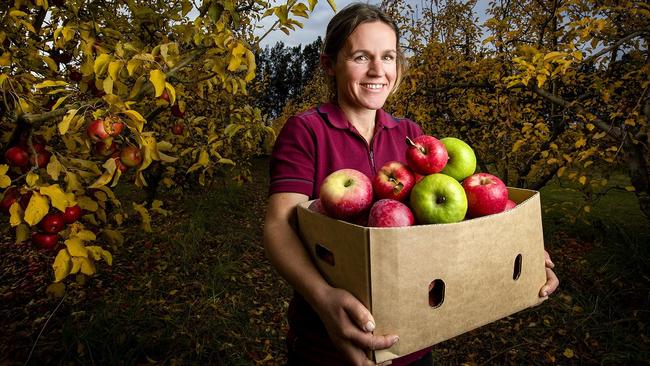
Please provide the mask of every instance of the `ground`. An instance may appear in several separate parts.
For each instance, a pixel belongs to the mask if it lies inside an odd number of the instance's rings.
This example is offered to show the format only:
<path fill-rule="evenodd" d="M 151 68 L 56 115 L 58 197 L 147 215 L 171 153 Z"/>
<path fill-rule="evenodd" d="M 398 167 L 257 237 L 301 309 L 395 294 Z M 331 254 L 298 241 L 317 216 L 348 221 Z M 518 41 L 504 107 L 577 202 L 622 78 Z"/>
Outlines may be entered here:
<path fill-rule="evenodd" d="M 224 181 L 202 189 L 186 187 L 160 192 L 166 208 L 173 212 L 168 216 L 154 215 L 154 233 L 144 233 L 136 227 L 125 232 L 126 242 L 122 247 L 113 249 L 114 265 L 98 264 L 98 273 L 93 278 L 66 279 L 67 289 L 63 298 L 49 298 L 44 291 L 52 279 L 51 268 L 53 253 L 37 251 L 29 244 L 14 245 L 11 233 L 6 227 L 0 248 L 0 365 L 57 364 L 281 365 L 285 362 L 284 336 L 286 332 L 285 312 L 292 292 L 264 257 L 261 238 L 268 180 L 265 159 L 255 160 L 253 181 L 241 186 Z M 603 219 L 589 224 L 569 223 L 565 217 L 544 212 L 545 243 L 554 260 L 561 285 L 557 292 L 542 304 L 434 346 L 435 363 L 446 365 L 537 364 L 581 365 L 586 364 L 650 364 L 650 340 L 648 328 L 650 317 L 650 279 L 648 268 L 647 232 L 628 228 Z"/>

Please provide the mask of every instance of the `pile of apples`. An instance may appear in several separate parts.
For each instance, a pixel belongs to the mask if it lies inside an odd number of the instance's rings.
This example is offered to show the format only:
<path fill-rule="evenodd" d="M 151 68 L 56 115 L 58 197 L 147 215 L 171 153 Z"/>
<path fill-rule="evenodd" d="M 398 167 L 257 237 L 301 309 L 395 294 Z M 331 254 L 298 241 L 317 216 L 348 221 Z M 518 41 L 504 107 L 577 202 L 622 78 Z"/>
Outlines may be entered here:
<path fill-rule="evenodd" d="M 439 139 L 429 135 L 422 135 L 413 139 L 407 138 L 406 164 L 398 161 L 391 161 L 382 166 L 376 175 L 371 179 L 361 172 L 354 169 L 342 169 L 331 173 L 321 184 L 319 197 L 309 205 L 310 209 L 333 218 L 364 226 L 377 227 L 400 227 L 421 224 L 453 223 L 468 219 L 499 213 L 515 207 L 516 203 L 509 199 L 507 186 L 498 177 L 488 173 L 476 173 L 476 157 L 472 148 L 462 140 L 452 137 Z"/>

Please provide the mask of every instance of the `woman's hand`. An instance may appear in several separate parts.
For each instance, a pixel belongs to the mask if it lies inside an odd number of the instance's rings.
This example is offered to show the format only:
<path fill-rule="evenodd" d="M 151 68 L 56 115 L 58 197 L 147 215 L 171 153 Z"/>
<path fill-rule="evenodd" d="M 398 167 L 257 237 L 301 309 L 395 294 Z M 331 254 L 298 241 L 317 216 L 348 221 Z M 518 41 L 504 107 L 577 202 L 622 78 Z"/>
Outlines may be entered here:
<path fill-rule="evenodd" d="M 379 350 L 389 348 L 398 341 L 397 335 L 373 335 L 372 332 L 375 328 L 374 320 L 371 314 L 359 300 L 347 291 L 331 287 L 329 291 L 323 296 L 316 309 L 327 330 L 332 341 L 354 365 L 375 365 L 366 357 L 366 350 Z"/>
<path fill-rule="evenodd" d="M 539 295 L 541 297 L 545 297 L 551 295 L 555 291 L 559 284 L 559 280 L 553 271 L 554 265 L 547 251 L 544 251 L 545 257 L 546 281 L 545 285 L 541 289 Z"/>

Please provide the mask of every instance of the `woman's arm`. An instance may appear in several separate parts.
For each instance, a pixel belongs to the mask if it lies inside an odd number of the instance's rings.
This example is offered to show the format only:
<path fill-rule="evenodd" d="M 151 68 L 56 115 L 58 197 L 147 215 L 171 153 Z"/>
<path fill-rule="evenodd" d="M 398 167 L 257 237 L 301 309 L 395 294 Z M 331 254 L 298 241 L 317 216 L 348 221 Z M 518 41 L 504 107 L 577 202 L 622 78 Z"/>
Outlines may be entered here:
<path fill-rule="evenodd" d="M 365 355 L 365 350 L 370 349 L 378 350 L 388 348 L 398 340 L 396 335 L 375 336 L 371 333 L 374 328 L 374 319 L 368 310 L 350 292 L 330 286 L 324 279 L 313 264 L 297 233 L 296 205 L 309 199 L 306 195 L 295 193 L 275 193 L 269 198 L 264 228 L 264 245 L 268 258 L 279 272 L 306 300 L 315 310 L 323 322 L 334 344 L 356 365 L 372 364 Z"/>

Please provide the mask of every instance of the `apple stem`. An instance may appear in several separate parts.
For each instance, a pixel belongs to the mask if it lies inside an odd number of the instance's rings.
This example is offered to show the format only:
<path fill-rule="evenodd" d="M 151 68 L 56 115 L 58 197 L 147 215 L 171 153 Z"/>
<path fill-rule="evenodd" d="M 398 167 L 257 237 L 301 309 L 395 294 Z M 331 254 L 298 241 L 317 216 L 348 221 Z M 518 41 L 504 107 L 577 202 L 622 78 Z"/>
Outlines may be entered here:
<path fill-rule="evenodd" d="M 409 147 L 414 147 L 421 151 L 424 154 L 426 154 L 426 150 L 424 147 L 414 143 L 407 135 L 406 140 L 406 142 Z"/>
<path fill-rule="evenodd" d="M 407 136 L 406 139 L 406 144 L 410 147 L 414 147 L 416 146 L 414 142 Z"/>

